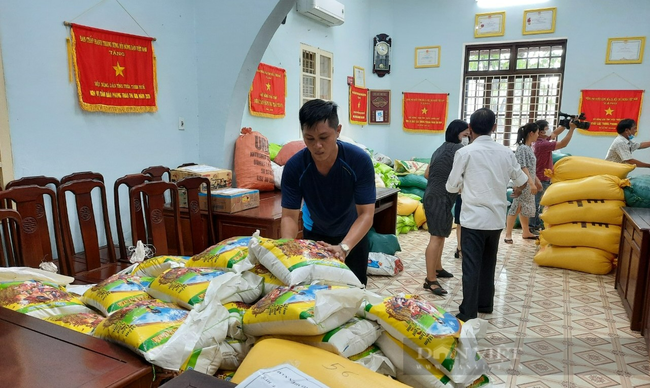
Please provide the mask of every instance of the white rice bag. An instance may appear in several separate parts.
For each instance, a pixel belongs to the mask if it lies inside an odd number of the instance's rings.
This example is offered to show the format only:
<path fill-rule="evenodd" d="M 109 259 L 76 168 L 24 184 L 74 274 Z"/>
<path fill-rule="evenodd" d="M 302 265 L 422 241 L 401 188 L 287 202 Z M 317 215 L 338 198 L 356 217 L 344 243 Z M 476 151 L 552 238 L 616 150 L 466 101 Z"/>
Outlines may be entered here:
<path fill-rule="evenodd" d="M 367 275 L 384 276 L 394 276 L 403 270 L 403 265 L 400 259 L 395 256 L 380 252 L 369 252 Z"/>
<path fill-rule="evenodd" d="M 348 357 L 351 360 L 375 372 L 389 376 L 396 377 L 396 371 L 395 367 L 388 357 L 385 355 L 377 345 L 373 344 L 358 354 Z"/>

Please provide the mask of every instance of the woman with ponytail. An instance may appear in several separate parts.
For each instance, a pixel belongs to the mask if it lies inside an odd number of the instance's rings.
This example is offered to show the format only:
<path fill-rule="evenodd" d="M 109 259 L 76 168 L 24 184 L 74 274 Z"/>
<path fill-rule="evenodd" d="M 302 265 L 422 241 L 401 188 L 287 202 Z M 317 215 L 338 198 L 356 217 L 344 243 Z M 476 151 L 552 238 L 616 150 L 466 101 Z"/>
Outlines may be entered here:
<path fill-rule="evenodd" d="M 529 123 L 518 129 L 517 142 L 518 146 L 516 151 L 515 156 L 523 171 L 528 177 L 528 183 L 520 195 L 514 199 L 508 212 L 505 238 L 504 242 L 508 244 L 513 244 L 512 233 L 518 213 L 520 216 L 520 221 L 522 228 L 522 238 L 527 239 L 538 239 L 538 235 L 531 233 L 529 229 L 529 218 L 535 217 L 535 193 L 543 188 L 540 181 L 536 175 L 536 158 L 531 146 L 537 139 L 539 135 L 539 127 L 534 123 Z"/>

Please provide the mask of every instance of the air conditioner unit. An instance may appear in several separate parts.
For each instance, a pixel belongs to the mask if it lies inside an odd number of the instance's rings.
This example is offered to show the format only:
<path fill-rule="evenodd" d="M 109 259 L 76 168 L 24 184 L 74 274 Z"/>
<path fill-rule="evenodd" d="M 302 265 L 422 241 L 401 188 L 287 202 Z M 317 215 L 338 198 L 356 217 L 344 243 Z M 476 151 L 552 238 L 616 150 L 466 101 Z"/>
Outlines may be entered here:
<path fill-rule="evenodd" d="M 328 26 L 337 26 L 344 23 L 345 12 L 345 8 L 343 4 L 335 0 L 298 0 L 297 5 L 297 12 Z"/>

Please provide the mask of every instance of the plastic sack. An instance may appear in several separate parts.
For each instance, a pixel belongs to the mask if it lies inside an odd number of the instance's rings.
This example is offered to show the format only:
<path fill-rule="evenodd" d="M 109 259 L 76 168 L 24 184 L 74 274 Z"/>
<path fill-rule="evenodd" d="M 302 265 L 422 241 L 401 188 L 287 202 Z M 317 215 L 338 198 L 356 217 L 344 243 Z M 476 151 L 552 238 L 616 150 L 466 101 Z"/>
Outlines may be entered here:
<path fill-rule="evenodd" d="M 256 189 L 261 191 L 274 191 L 274 180 L 269 151 L 268 139 L 260 133 L 252 130 L 251 128 L 246 127 L 241 129 L 241 133 L 235 142 L 234 163 L 234 171 L 237 182 L 237 187 L 241 188 Z"/>
<path fill-rule="evenodd" d="M 279 338 L 290 340 L 317 347 L 330 352 L 341 355 L 345 357 L 349 357 L 359 353 L 366 349 L 376 341 L 382 331 L 380 327 L 374 322 L 362 318 L 354 317 L 339 327 L 321 335 L 311 336 L 299 336 L 295 335 L 289 336 L 273 336 Z"/>
<path fill-rule="evenodd" d="M 420 227 L 425 223 L 426 223 L 426 216 L 423 205 L 421 202 L 416 209 L 413 215 L 414 215 L 414 220 L 417 226 Z"/>
<path fill-rule="evenodd" d="M 66 286 L 76 280 L 72 277 L 54 273 L 40 269 L 28 267 L 5 267 L 7 268 L 0 267 L 0 282 L 8 282 L 32 280 L 33 281 L 40 281 L 61 286 Z"/>
<path fill-rule="evenodd" d="M 239 272 L 245 271 L 253 268 L 253 264 L 248 260 L 248 246 L 251 236 L 241 236 L 226 239 L 208 248 L 202 252 L 191 257 L 187 263 L 187 267 L 204 267 L 227 268 Z"/>
<path fill-rule="evenodd" d="M 246 271 L 240 274 L 224 269 L 188 267 L 170 269 L 155 279 L 150 285 L 147 291 L 152 296 L 167 302 L 173 302 L 191 310 L 195 305 L 204 301 L 225 303 L 235 301 L 251 303 L 259 298 L 263 287 L 261 277 Z"/>
<path fill-rule="evenodd" d="M 219 345 L 221 360 L 220 368 L 228 370 L 236 370 L 240 365 L 249 352 L 254 343 L 254 340 L 239 340 L 228 338 L 222 342 Z"/>
<path fill-rule="evenodd" d="M 274 161 L 275 157 L 276 157 L 278 152 L 281 150 L 282 146 L 282 145 L 275 143 L 269 143 L 269 156 L 271 161 Z"/>
<path fill-rule="evenodd" d="M 229 315 L 228 322 L 228 331 L 227 336 L 234 339 L 241 340 L 245 340 L 249 337 L 244 334 L 243 325 L 243 318 L 246 312 L 250 309 L 250 305 L 242 302 L 230 302 L 223 305 L 228 311 Z"/>
<path fill-rule="evenodd" d="M 328 284 L 350 285 L 358 287 L 362 286 L 355 274 L 341 261 L 336 258 L 315 241 L 302 239 L 282 239 L 276 240 L 260 237 L 257 231 L 250 240 L 249 253 L 252 262 L 259 262 L 284 283 L 288 285 L 307 284 L 317 281 Z"/>
<path fill-rule="evenodd" d="M 265 267 L 262 264 L 258 263 L 249 271 L 259 276 L 263 279 L 263 285 L 262 294 L 265 295 L 278 287 L 287 285 L 284 283 L 274 275 Z"/>
<path fill-rule="evenodd" d="M 284 166 L 281 166 L 273 162 L 271 162 L 274 178 L 274 185 L 276 189 L 281 190 L 281 182 Z"/>
<path fill-rule="evenodd" d="M 145 277 L 156 277 L 158 276 L 168 269 L 173 268 L 184 267 L 186 264 L 189 257 L 185 256 L 175 256 L 163 255 L 161 256 L 156 256 L 141 262 L 130 272 L 131 275 Z"/>
<path fill-rule="evenodd" d="M 541 266 L 561 268 L 579 271 L 594 274 L 608 274 L 613 268 L 613 261 L 616 255 L 600 249 L 585 247 L 560 247 L 549 245 L 537 253 L 534 257 L 534 262 Z"/>
<path fill-rule="evenodd" d="M 362 290 L 357 288 L 322 285 L 315 284 L 309 286 L 279 287 L 258 301 L 245 313 L 243 321 L 245 334 L 254 336 L 273 335 L 317 335 L 325 333 L 342 325 L 354 316 L 360 305 L 364 294 Z"/>
<path fill-rule="evenodd" d="M 574 223 L 555 225 L 551 226 L 540 232 L 540 235 L 550 244 L 556 246 L 564 246 L 568 247 L 575 246 L 581 246 L 601 249 L 616 255 L 619 251 L 619 247 L 621 232 L 621 227 L 616 225 L 589 223 L 584 222 L 580 223 L 574 222 Z"/>
<path fill-rule="evenodd" d="M 636 165 L 630 164 L 613 162 L 602 159 L 580 156 L 567 156 L 556 162 L 553 167 L 553 170 L 545 170 L 545 175 L 551 178 L 551 182 L 554 183 L 568 180 L 579 179 L 587 177 L 606 174 L 616 176 L 622 179 L 626 178 L 629 172 L 635 169 Z"/>
<path fill-rule="evenodd" d="M 540 217 L 546 225 L 554 225 L 575 222 L 586 222 L 603 223 L 617 225 L 621 225 L 623 216 L 623 212 L 621 208 L 625 206 L 625 202 L 616 200 L 575 200 L 556 204 L 545 208 Z"/>
<path fill-rule="evenodd" d="M 400 187 L 400 193 L 405 194 L 412 194 L 417 196 L 421 198 L 423 198 L 425 193 L 425 190 L 415 187 Z"/>
<path fill-rule="evenodd" d="M 427 186 L 428 181 L 427 178 L 422 175 L 409 174 L 404 176 L 399 177 L 400 183 L 400 187 L 416 187 L 425 191 Z"/>
<path fill-rule="evenodd" d="M 348 359 L 373 371 L 388 376 L 396 377 L 396 371 L 395 367 L 388 357 L 385 355 L 377 345 L 373 344 L 358 354 L 348 357 Z"/>
<path fill-rule="evenodd" d="M 550 185 L 544 193 L 542 198 L 540 204 L 544 206 L 551 206 L 559 203 L 571 201 L 592 199 L 607 200 L 624 200 L 623 187 L 629 186 L 630 182 L 628 179 L 621 179 L 612 175 L 598 175 L 585 178 L 571 180 L 560 182 Z"/>
<path fill-rule="evenodd" d="M 369 243 L 369 252 L 377 252 L 384 253 L 390 255 L 394 255 L 397 251 L 401 251 L 398 238 L 395 234 L 381 234 L 377 233 L 373 226 L 367 234 Z"/>
<path fill-rule="evenodd" d="M 83 303 L 96 309 L 106 316 L 137 301 L 145 299 L 151 299 L 151 297 L 147 292 L 146 286 L 142 285 L 139 276 L 115 274 L 84 292 L 81 299 Z"/>
<path fill-rule="evenodd" d="M 403 216 L 407 216 L 413 214 L 421 202 L 420 202 L 409 197 L 399 194 L 398 193 L 397 214 Z"/>
<path fill-rule="evenodd" d="M 407 388 L 407 386 L 388 377 L 371 371 L 341 356 L 317 348 L 287 340 L 269 338 L 257 342 L 233 377 L 232 382 L 239 383 L 260 369 L 273 367 L 284 363 L 288 363 L 295 366 L 303 372 L 329 387 L 335 388 L 354 387 L 393 388 Z"/>
<path fill-rule="evenodd" d="M 643 175 L 630 178 L 630 186 L 623 189 L 625 198 L 626 206 L 631 207 L 635 207 L 650 208 L 650 175 Z"/>
<path fill-rule="evenodd" d="M 195 309 L 188 311 L 172 304 L 156 300 L 143 300 L 117 311 L 98 325 L 93 334 L 96 337 L 120 344 L 143 356 L 148 362 L 163 368 L 176 371 L 186 364 L 192 355 L 207 357 L 209 363 L 221 361 L 214 358 L 214 352 L 204 351 L 198 351 L 217 345 L 226 338 L 228 313 L 226 309 L 219 303 L 200 303 Z M 204 361 L 195 359 L 192 363 L 205 365 Z M 218 370 L 218 364 L 211 369 Z"/>
<path fill-rule="evenodd" d="M 65 291 L 63 287 L 52 283 L 30 280 L 24 281 L 16 281 L 0 282 L 0 306 L 41 319 L 64 314 L 85 313 L 91 313 L 94 312 L 84 305 L 81 300 Z"/>
<path fill-rule="evenodd" d="M 74 314 L 66 314 L 48 317 L 43 320 L 84 334 L 89 334 L 105 319 L 104 316 L 94 313 L 78 313 Z"/>
<path fill-rule="evenodd" d="M 423 175 L 427 168 L 429 164 L 414 161 L 394 160 L 394 170 L 397 176 L 401 176 L 410 174 Z"/>
<path fill-rule="evenodd" d="M 300 151 L 306 147 L 304 140 L 300 139 L 302 140 L 297 140 L 288 142 L 284 144 L 278 153 L 274 160 L 275 163 L 281 166 L 285 165 L 291 157 L 293 157 L 296 153 Z"/>
<path fill-rule="evenodd" d="M 383 276 L 396 276 L 399 272 L 403 271 L 403 265 L 400 259 L 395 256 L 377 252 L 370 252 L 369 255 L 367 273 L 368 275 Z"/>

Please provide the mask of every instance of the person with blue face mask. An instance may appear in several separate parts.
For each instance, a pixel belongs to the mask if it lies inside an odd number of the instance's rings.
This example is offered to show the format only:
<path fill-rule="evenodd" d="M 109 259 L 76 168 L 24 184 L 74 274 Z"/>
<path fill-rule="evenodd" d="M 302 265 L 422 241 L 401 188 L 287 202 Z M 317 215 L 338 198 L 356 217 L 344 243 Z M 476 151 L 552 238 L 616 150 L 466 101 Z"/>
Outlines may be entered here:
<path fill-rule="evenodd" d="M 607 153 L 606 160 L 621 163 L 635 164 L 638 167 L 650 167 L 649 163 L 642 162 L 632 157 L 632 153 L 638 149 L 642 149 L 650 147 L 650 141 L 640 142 L 631 141 L 633 140 L 637 131 L 637 126 L 635 120 L 628 118 L 620 121 L 617 126 L 617 131 L 618 135 L 612 143 Z"/>

